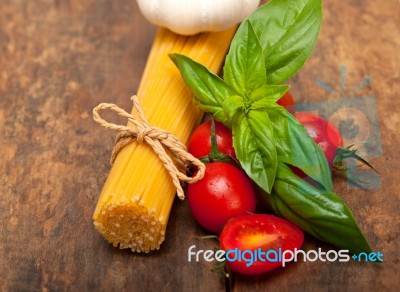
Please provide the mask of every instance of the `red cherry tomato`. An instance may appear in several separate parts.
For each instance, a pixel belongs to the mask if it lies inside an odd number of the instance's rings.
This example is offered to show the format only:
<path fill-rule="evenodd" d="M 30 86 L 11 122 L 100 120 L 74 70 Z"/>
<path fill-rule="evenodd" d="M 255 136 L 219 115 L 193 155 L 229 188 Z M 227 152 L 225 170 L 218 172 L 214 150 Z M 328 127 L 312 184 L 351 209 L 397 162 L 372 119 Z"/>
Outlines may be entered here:
<path fill-rule="evenodd" d="M 295 103 L 292 95 L 288 92 L 287 92 L 276 102 L 280 105 L 286 108 L 290 113 L 294 114 L 295 110 Z"/>
<path fill-rule="evenodd" d="M 308 133 L 319 146 L 324 153 L 330 167 L 331 167 L 334 159 L 336 155 L 337 148 L 343 146 L 343 139 L 340 133 L 336 127 L 326 120 L 314 114 L 303 112 L 299 112 L 295 114 L 296 119 L 303 125 Z"/>
<path fill-rule="evenodd" d="M 222 227 L 229 218 L 255 211 L 256 203 L 254 190 L 252 184 L 243 171 L 228 163 L 222 162 L 215 162 L 207 164 L 204 178 L 199 181 L 188 186 L 188 200 L 190 208 L 194 217 L 198 223 L 208 230 L 215 233 L 219 233 Z"/>
<path fill-rule="evenodd" d="M 279 261 L 279 249 L 283 252 L 287 250 L 294 251 L 295 248 L 299 249 L 303 245 L 304 235 L 302 230 L 288 221 L 272 215 L 262 214 L 254 214 L 235 217 L 226 223 L 220 235 L 220 240 L 221 248 L 226 251 L 226 262 L 230 269 L 237 273 L 246 274 L 259 274 L 267 272 L 282 266 L 282 261 Z M 237 257 L 239 252 L 242 254 L 240 262 L 238 257 L 234 258 L 236 252 Z M 247 251 L 252 251 L 252 264 L 249 260 L 251 254 Z M 286 254 L 285 259 L 290 260 L 290 255 Z M 256 251 L 258 256 L 253 257 Z"/>
<path fill-rule="evenodd" d="M 194 156 L 200 158 L 209 155 L 211 148 L 211 119 L 202 124 L 193 132 L 189 141 L 188 147 L 188 151 Z M 235 152 L 233 146 L 232 139 L 232 135 L 231 131 L 220 122 L 215 121 L 215 129 L 217 146 L 220 152 L 229 156 L 236 158 Z"/>

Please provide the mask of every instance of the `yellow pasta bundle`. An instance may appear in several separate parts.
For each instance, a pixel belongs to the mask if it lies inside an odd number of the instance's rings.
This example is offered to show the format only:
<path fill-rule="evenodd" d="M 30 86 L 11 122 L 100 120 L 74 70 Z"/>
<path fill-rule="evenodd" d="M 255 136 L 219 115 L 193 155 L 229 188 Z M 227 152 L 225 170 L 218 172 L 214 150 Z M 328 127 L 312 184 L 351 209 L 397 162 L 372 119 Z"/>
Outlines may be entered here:
<path fill-rule="evenodd" d="M 93 217 L 95 227 L 110 243 L 121 248 L 129 248 L 133 251 L 140 252 L 147 252 L 159 248 L 164 239 L 166 226 L 176 191 L 169 174 L 158 157 L 149 146 L 143 143 L 131 143 L 120 151 L 114 163 L 97 204 Z M 164 28 L 159 28 L 151 50 L 141 82 L 137 93 L 142 109 L 150 124 L 170 132 L 186 144 L 193 128 L 199 123 L 203 113 L 193 103 L 191 93 L 184 83 L 177 69 L 167 55 L 171 53 L 182 53 L 203 64 L 215 72 L 219 70 L 224 59 L 231 40 L 236 28 L 221 32 L 203 33 L 192 36 L 186 36 L 178 35 Z"/>

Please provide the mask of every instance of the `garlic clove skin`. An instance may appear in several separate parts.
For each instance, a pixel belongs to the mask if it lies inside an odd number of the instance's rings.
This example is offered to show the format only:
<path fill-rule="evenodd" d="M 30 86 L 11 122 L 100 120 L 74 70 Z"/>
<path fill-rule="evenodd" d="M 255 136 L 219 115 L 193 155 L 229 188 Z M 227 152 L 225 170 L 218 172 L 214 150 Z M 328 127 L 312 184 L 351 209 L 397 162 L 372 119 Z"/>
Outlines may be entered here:
<path fill-rule="evenodd" d="M 221 31 L 229 28 L 239 23 L 259 6 L 260 0 L 137 0 L 139 8 L 147 20 L 155 25 L 165 27 L 178 34 L 187 35 L 191 35 L 207 31 Z"/>

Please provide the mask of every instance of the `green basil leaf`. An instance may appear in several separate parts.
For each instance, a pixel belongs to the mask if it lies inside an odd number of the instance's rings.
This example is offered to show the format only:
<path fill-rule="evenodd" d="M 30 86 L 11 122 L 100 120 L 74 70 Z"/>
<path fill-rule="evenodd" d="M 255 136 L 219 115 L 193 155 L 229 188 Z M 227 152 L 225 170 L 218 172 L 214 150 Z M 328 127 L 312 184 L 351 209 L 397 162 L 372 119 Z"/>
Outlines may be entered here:
<path fill-rule="evenodd" d="M 278 0 L 273 0 L 260 7 L 248 17 L 257 36 L 263 52 L 266 69 L 267 84 L 280 84 L 286 81 L 298 71 L 305 63 L 314 48 L 319 33 L 322 20 L 322 9 L 321 0 L 302 0 L 298 1 Z M 247 25 L 242 24 L 239 28 L 234 39 L 240 39 L 245 38 L 248 33 Z"/>
<path fill-rule="evenodd" d="M 264 190 L 269 193 L 271 191 L 275 178 L 277 163 L 277 156 L 273 134 L 273 128 L 266 112 L 251 110 L 248 113 L 242 112 L 242 116 L 234 121 L 232 130 L 233 134 L 233 142 L 236 153 L 242 167 L 252 180 Z"/>
<path fill-rule="evenodd" d="M 322 150 L 309 135 L 302 124 L 301 124 L 288 112 L 283 107 L 277 106 L 268 111 L 268 112 L 273 128 L 277 151 L 279 160 L 286 163 L 297 167 L 313 179 L 322 185 L 326 190 L 331 191 L 333 190 L 331 175 L 327 160 Z"/>
<path fill-rule="evenodd" d="M 323 241 L 334 245 L 339 248 L 347 249 L 354 253 L 365 252 L 372 252 L 371 248 L 357 224 L 350 210 L 340 197 L 332 192 L 322 192 L 294 174 L 285 164 L 280 162 L 277 169 L 277 173 L 274 186 L 271 194 L 267 195 L 267 201 L 276 213 L 292 222 L 311 235 Z"/>
<path fill-rule="evenodd" d="M 288 85 L 265 85 L 256 89 L 250 93 L 250 98 L 252 102 L 251 108 L 254 109 L 258 109 L 271 106 L 274 106 L 279 99 L 288 91 L 289 87 Z"/>
<path fill-rule="evenodd" d="M 235 37 L 232 41 L 225 63 L 224 70 L 224 80 L 239 93 L 243 96 L 246 92 L 250 92 L 262 85 L 266 84 L 266 71 L 262 49 L 252 27 L 251 23 L 248 21 L 244 21 L 242 28 L 243 32 L 239 38 Z"/>
<path fill-rule="evenodd" d="M 235 94 L 235 93 L 221 78 L 209 71 L 206 67 L 183 55 L 177 54 L 170 54 L 169 56 L 178 68 L 181 74 L 183 79 L 194 95 L 195 96 L 194 101 L 203 111 L 212 113 L 217 120 L 229 125 L 230 122 L 223 109 L 223 105 L 225 98 Z"/>
<path fill-rule="evenodd" d="M 225 113 L 226 116 L 232 121 L 236 115 L 244 109 L 243 99 L 241 96 L 235 95 L 233 96 L 231 96 L 224 100 L 223 105 L 223 109 Z"/>

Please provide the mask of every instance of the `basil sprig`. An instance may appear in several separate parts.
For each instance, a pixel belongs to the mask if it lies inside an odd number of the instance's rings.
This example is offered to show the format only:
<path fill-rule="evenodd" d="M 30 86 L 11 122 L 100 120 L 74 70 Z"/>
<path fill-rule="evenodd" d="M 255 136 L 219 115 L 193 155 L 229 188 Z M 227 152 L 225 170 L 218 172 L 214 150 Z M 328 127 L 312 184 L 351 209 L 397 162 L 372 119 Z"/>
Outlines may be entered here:
<path fill-rule="evenodd" d="M 259 8 L 243 21 L 233 39 L 226 59 L 222 79 L 209 71 L 206 67 L 187 57 L 179 54 L 169 55 L 178 68 L 185 82 L 193 92 L 195 103 L 204 111 L 212 113 L 216 119 L 232 129 L 234 146 L 238 160 L 247 174 L 266 194 L 276 212 L 297 224 L 311 234 L 325 241 L 354 250 L 369 250 L 368 245 L 345 204 L 333 192 L 331 176 L 327 161 L 322 151 L 309 135 L 301 124 L 287 111 L 275 102 L 290 88 L 283 84 L 303 66 L 314 48 L 319 32 L 322 20 L 321 0 L 304 0 L 300 1 L 272 0 Z M 292 171 L 284 169 L 287 164 L 299 168 L 320 185 L 321 189 L 314 188 L 306 182 L 300 184 L 299 179 Z M 306 214 L 311 210 L 319 220 L 307 220 Z M 340 243 L 341 237 L 351 235 L 353 244 L 347 239 Z M 292 186 L 304 187 L 303 192 Z M 324 224 L 324 220 L 331 221 L 332 225 Z M 293 207 L 290 203 L 299 204 Z M 305 188 L 306 183 L 310 189 Z"/>
<path fill-rule="evenodd" d="M 304 14 L 311 13 L 308 19 L 314 19 L 319 16 L 319 22 L 314 21 L 318 32 L 321 19 L 321 13 L 314 9 L 308 9 L 308 2 L 321 2 L 313 0 L 306 1 L 293 10 L 296 5 L 289 5 L 290 17 L 286 17 L 282 28 L 286 28 L 286 33 L 279 32 L 280 38 L 268 33 L 261 33 L 269 30 L 269 22 L 275 22 L 280 19 L 278 14 L 269 12 L 269 5 L 276 11 L 276 2 L 283 3 L 285 8 L 288 1 L 275 0 L 261 7 L 242 23 L 232 41 L 223 72 L 223 79 L 210 72 L 207 68 L 185 56 L 173 53 L 171 57 L 179 69 L 185 81 L 195 95 L 195 101 L 202 110 L 213 113 L 214 117 L 232 129 L 234 146 L 241 165 L 248 175 L 267 193 L 271 192 L 275 177 L 278 160 L 286 162 L 299 168 L 327 189 L 332 191 L 332 183 L 327 162 L 321 150 L 309 136 L 302 126 L 285 110 L 277 105 L 276 101 L 288 90 L 288 86 L 268 83 L 268 79 L 276 81 L 278 77 L 271 77 L 272 72 L 266 70 L 271 58 L 275 59 L 277 55 L 282 55 L 280 69 L 287 78 L 296 73 L 298 69 L 304 64 L 317 39 L 317 35 L 303 44 L 303 49 L 293 50 L 283 45 L 283 40 L 292 38 L 298 39 L 296 27 L 296 16 L 304 18 Z M 270 50 L 276 50 L 276 46 L 281 47 L 280 51 L 271 56 Z M 260 17 L 260 15 L 271 15 L 271 17 Z M 270 39 L 266 38 L 265 34 L 270 35 Z M 287 58 L 291 53 L 294 58 Z"/>

